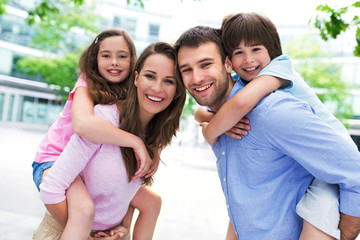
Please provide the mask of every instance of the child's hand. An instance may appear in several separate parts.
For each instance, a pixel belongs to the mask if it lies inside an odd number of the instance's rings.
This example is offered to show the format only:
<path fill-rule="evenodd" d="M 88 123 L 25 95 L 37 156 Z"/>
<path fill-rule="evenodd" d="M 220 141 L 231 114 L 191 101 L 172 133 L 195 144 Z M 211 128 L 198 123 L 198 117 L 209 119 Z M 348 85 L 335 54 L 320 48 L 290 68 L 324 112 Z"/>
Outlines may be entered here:
<path fill-rule="evenodd" d="M 206 128 L 206 127 L 208 124 L 208 122 L 202 122 L 199 124 L 202 128 L 202 132 L 205 139 L 208 143 L 208 144 L 213 145 L 217 142 L 218 138 L 210 138 L 207 133 Z"/>
<path fill-rule="evenodd" d="M 160 158 L 159 157 L 155 157 L 153 162 L 148 172 L 145 176 L 145 178 L 148 178 L 154 175 L 158 169 L 160 161 Z"/>
<path fill-rule="evenodd" d="M 229 131 L 225 132 L 225 134 L 233 138 L 240 139 L 238 140 L 242 139 L 242 136 L 240 135 L 248 135 L 248 130 L 250 130 L 249 120 L 245 117 L 244 117 L 232 128 Z"/>
<path fill-rule="evenodd" d="M 153 162 L 149 155 L 145 146 L 143 142 L 140 144 L 135 148 L 134 147 L 135 156 L 137 160 L 137 165 L 140 167 L 132 178 L 134 180 L 138 178 L 140 178 L 146 175 L 151 167 Z"/>

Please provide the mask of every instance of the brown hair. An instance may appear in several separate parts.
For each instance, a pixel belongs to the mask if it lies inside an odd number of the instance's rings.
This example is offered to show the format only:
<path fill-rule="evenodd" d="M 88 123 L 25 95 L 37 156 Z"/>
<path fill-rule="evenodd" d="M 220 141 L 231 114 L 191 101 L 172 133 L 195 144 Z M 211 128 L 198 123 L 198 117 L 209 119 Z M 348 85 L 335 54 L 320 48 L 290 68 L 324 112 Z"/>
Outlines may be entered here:
<path fill-rule="evenodd" d="M 222 63 L 225 63 L 225 59 L 227 55 L 223 46 L 223 44 L 221 38 L 220 30 L 215 28 L 204 26 L 197 26 L 189 29 L 181 35 L 174 45 L 177 53 L 178 53 L 179 49 L 184 46 L 187 47 L 198 47 L 203 44 L 205 44 L 211 42 L 215 43 L 218 47 L 221 55 Z"/>
<path fill-rule="evenodd" d="M 140 56 L 136 64 L 135 69 L 138 73 L 142 70 L 144 63 L 148 57 L 154 54 L 161 54 L 174 61 L 175 67 L 176 90 L 174 98 L 168 107 L 154 116 L 146 128 L 146 133 L 141 132 L 141 126 L 139 114 L 139 105 L 137 93 L 137 89 L 133 82 L 135 77 L 132 77 L 132 81 L 128 89 L 128 97 L 123 101 L 120 117 L 120 128 L 123 130 L 138 136 L 144 136 L 143 140 L 151 158 L 158 158 L 160 151 L 168 145 L 178 129 L 181 115 L 186 96 L 186 91 L 177 70 L 177 57 L 173 46 L 164 42 L 158 42 L 152 44 L 145 49 Z M 137 163 L 133 149 L 129 148 L 121 147 L 122 152 L 125 164 L 130 181 L 137 169 Z M 152 181 L 152 177 L 144 179 L 144 184 L 151 185 Z"/>
<path fill-rule="evenodd" d="M 230 58 L 231 58 L 233 52 L 242 41 L 244 41 L 245 45 L 250 45 L 257 44 L 264 45 L 268 51 L 271 60 L 281 55 L 282 55 L 281 42 L 278 33 L 274 24 L 266 17 L 260 14 L 256 13 L 239 13 L 227 16 L 223 20 L 221 28 L 223 44 Z"/>
<path fill-rule="evenodd" d="M 78 65 L 82 74 L 85 74 L 88 87 L 90 95 L 95 104 L 105 104 L 114 103 L 120 99 L 125 99 L 127 86 L 129 82 L 130 76 L 134 71 L 136 60 L 136 52 L 134 44 L 131 38 L 125 31 L 117 29 L 110 29 L 104 31 L 100 33 L 90 45 L 82 54 L 79 61 Z M 100 44 L 103 40 L 107 38 L 114 36 L 120 36 L 124 38 L 128 46 L 130 54 L 130 62 L 129 77 L 123 81 L 119 83 L 113 83 L 107 80 L 100 75 L 98 68 L 98 63 L 97 58 L 99 50 Z"/>

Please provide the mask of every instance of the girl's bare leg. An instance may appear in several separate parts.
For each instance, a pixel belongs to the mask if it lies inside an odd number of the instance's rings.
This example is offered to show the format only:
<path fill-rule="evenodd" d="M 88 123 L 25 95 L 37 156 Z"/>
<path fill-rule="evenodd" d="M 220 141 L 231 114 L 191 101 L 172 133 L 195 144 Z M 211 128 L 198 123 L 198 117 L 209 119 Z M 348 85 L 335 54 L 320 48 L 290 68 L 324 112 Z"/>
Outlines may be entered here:
<path fill-rule="evenodd" d="M 61 237 L 61 240 L 74 239 L 82 239 L 87 240 L 90 234 L 95 215 L 95 209 L 93 201 L 87 190 L 87 189 L 81 178 L 78 176 L 70 186 L 66 193 L 67 198 L 68 212 L 68 219 L 65 228 Z"/>
<path fill-rule="evenodd" d="M 133 239 L 136 240 L 151 240 L 153 236 L 155 229 L 156 224 L 161 208 L 162 201 L 160 196 L 148 187 L 142 186 L 138 191 L 131 202 L 131 206 L 137 208 L 140 212 L 135 224 L 134 228 Z"/>
<path fill-rule="evenodd" d="M 229 223 L 227 232 L 226 236 L 226 240 L 237 240 L 237 238 L 236 233 L 230 220 L 229 219 Z"/>
<path fill-rule="evenodd" d="M 303 220 L 303 229 L 301 235 L 300 234 L 299 240 L 315 240 L 313 239 L 320 240 L 335 240 L 335 238 L 329 235 L 315 227 L 305 220 Z"/>

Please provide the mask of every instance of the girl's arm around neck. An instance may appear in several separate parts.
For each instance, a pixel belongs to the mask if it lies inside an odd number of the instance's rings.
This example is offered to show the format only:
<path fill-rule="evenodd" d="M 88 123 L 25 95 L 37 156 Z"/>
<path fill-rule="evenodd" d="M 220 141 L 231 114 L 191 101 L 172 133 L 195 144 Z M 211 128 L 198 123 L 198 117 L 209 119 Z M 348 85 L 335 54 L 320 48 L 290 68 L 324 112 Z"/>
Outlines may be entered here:
<path fill-rule="evenodd" d="M 244 88 L 223 104 L 219 110 L 208 124 L 203 124 L 203 134 L 208 143 L 212 145 L 216 143 L 218 137 L 229 130 L 234 126 L 248 113 L 259 103 L 262 98 L 281 87 L 285 80 L 270 76 L 261 76 L 256 78 L 247 84 Z"/>
<path fill-rule="evenodd" d="M 87 88 L 83 87 L 79 87 L 75 93 L 72 108 L 72 127 L 74 132 L 80 136 L 97 143 L 115 145 L 133 148 L 140 162 L 140 166 L 135 176 L 138 177 L 143 177 L 148 171 L 152 163 L 152 161 L 141 138 L 116 127 L 104 119 L 94 116 L 94 104 L 90 96 Z"/>

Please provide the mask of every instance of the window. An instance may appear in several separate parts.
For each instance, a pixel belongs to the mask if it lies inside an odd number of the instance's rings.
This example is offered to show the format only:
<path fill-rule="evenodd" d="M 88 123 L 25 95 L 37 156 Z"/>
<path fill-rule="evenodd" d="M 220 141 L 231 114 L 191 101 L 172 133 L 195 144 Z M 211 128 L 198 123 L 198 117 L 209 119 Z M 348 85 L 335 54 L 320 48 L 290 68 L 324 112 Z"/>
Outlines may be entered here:
<path fill-rule="evenodd" d="M 159 38 L 159 32 L 160 26 L 157 24 L 149 24 L 149 37 L 151 40 L 155 40 Z"/>
<path fill-rule="evenodd" d="M 123 26 L 126 31 L 134 38 L 135 38 L 136 28 L 136 19 L 134 19 L 126 18 Z"/>
<path fill-rule="evenodd" d="M 0 122 L 3 118 L 3 114 L 4 104 L 5 95 L 6 94 L 2 93 L 0 95 Z"/>

